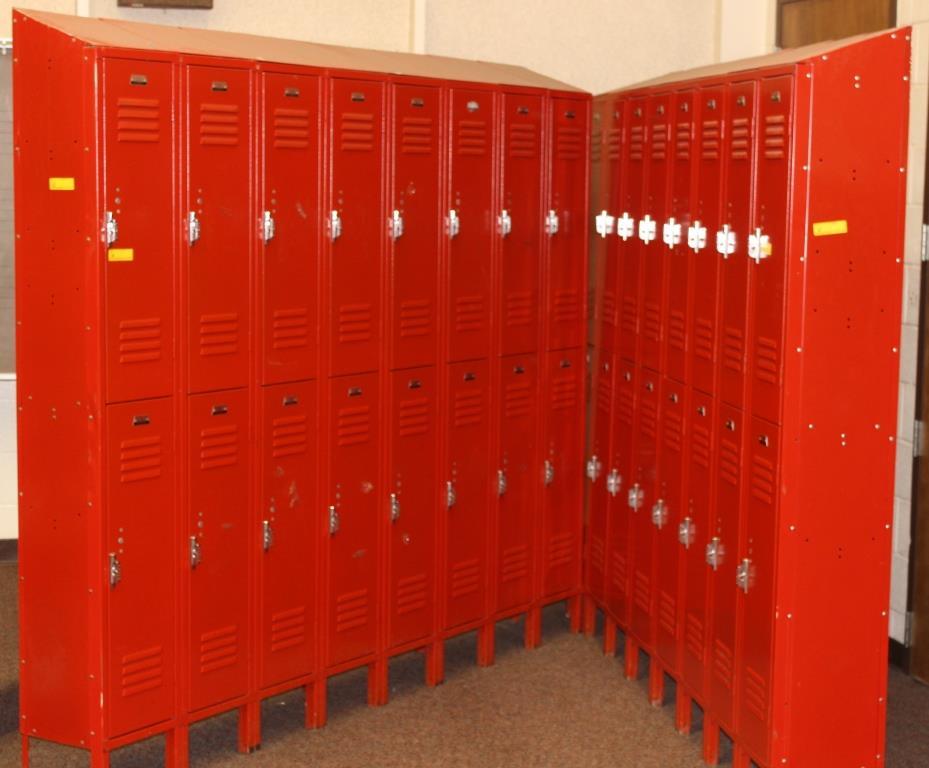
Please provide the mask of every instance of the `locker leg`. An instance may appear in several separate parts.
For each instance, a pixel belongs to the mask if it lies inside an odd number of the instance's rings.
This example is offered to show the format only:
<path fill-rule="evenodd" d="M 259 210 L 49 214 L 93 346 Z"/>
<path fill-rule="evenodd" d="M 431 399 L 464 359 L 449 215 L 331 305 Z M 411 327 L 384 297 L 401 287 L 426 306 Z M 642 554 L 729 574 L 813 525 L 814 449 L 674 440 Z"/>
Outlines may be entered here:
<path fill-rule="evenodd" d="M 524 639 L 524 647 L 527 649 L 534 649 L 538 647 L 541 641 L 541 609 L 537 607 L 533 607 L 527 612 L 525 620 Z"/>
<path fill-rule="evenodd" d="M 596 624 L 596 607 L 592 598 L 586 595 L 583 599 L 583 606 L 582 610 L 583 616 L 583 631 L 585 635 L 590 636 L 594 635 Z"/>
<path fill-rule="evenodd" d="M 494 665 L 495 656 L 495 623 L 490 621 L 478 630 L 478 645 L 477 660 L 478 666 L 485 667 Z"/>
<path fill-rule="evenodd" d="M 369 706 L 381 706 L 386 704 L 388 700 L 388 665 L 386 659 L 382 659 L 371 663 L 368 667 L 368 702 Z"/>
<path fill-rule="evenodd" d="M 626 638 L 625 659 L 624 671 L 626 679 L 630 680 L 634 680 L 638 678 L 639 658 L 639 648 L 638 643 L 627 634 Z"/>
<path fill-rule="evenodd" d="M 90 768 L 110 768 L 110 753 L 103 746 L 96 746 L 91 749 Z"/>
<path fill-rule="evenodd" d="M 30 739 L 28 735 L 22 733 L 21 738 L 21 754 L 22 768 L 29 768 L 30 762 L 30 755 L 29 751 L 30 747 Z"/>
<path fill-rule="evenodd" d="M 305 728 L 314 729 L 325 727 L 327 719 L 327 680 L 324 676 L 315 682 L 305 686 Z"/>
<path fill-rule="evenodd" d="M 238 752 L 245 754 L 251 753 L 260 747 L 260 702 L 251 702 L 239 708 L 238 727 Z"/>
<path fill-rule="evenodd" d="M 189 762 L 189 730 L 187 725 L 179 726 L 167 732 L 165 740 L 165 764 L 166 768 L 188 768 Z"/>
<path fill-rule="evenodd" d="M 580 594 L 568 599 L 567 604 L 567 612 L 569 620 L 569 631 L 575 634 L 579 633 L 581 629 L 582 617 L 582 611 L 581 607 L 582 603 Z"/>
<path fill-rule="evenodd" d="M 676 703 L 675 722 L 677 731 L 682 734 L 689 734 L 691 730 L 692 712 L 692 704 L 691 697 L 684 692 L 682 686 L 678 683 L 676 694 Z"/>
<path fill-rule="evenodd" d="M 427 686 L 437 686 L 444 682 L 444 643 L 441 639 L 430 644 L 426 649 L 426 682 Z"/>
<path fill-rule="evenodd" d="M 652 706 L 659 707 L 663 706 L 664 694 L 664 673 L 662 668 L 654 656 L 650 659 L 649 672 L 649 699 Z"/>
<path fill-rule="evenodd" d="M 604 624 L 603 654 L 610 656 L 614 656 L 616 651 L 617 635 L 617 625 L 607 617 Z"/>
<path fill-rule="evenodd" d="M 733 768 L 751 768 L 751 761 L 747 752 L 736 743 L 733 747 Z"/>
<path fill-rule="evenodd" d="M 719 759 L 719 753 L 720 731 L 719 726 L 715 720 L 704 713 L 703 734 L 703 760 L 705 764 L 712 766 L 718 765 Z"/>

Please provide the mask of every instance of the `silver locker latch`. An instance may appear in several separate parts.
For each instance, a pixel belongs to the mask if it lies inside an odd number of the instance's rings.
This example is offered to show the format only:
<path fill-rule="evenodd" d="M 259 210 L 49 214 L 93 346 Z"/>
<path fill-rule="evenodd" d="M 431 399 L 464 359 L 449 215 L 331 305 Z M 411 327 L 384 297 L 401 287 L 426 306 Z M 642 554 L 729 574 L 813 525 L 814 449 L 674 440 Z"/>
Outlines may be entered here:
<path fill-rule="evenodd" d="M 447 481 L 446 486 L 446 500 L 447 508 L 450 509 L 455 506 L 457 498 L 455 489 L 453 481 Z"/>
<path fill-rule="evenodd" d="M 118 238 L 118 224 L 114 214 L 110 211 L 105 212 L 105 225 L 104 229 L 105 241 L 107 245 L 114 243 Z"/>
<path fill-rule="evenodd" d="M 497 219 L 499 233 L 504 237 L 506 237 L 512 232 L 512 219 L 510 214 L 507 209 L 503 209 Z"/>
<path fill-rule="evenodd" d="M 625 241 L 634 236 L 635 234 L 635 220 L 626 212 L 624 212 L 621 217 L 616 219 L 616 227 L 617 235 Z"/>
<path fill-rule="evenodd" d="M 736 236 L 728 224 L 723 226 L 721 230 L 717 232 L 716 239 L 716 251 L 725 258 L 735 253 L 736 247 Z"/>
<path fill-rule="evenodd" d="M 736 573 L 736 581 L 737 587 L 747 594 L 750 588 L 752 579 L 752 567 L 751 560 L 746 558 L 737 566 Z"/>
<path fill-rule="evenodd" d="M 595 454 L 588 459 L 586 466 L 586 473 L 591 482 L 595 482 L 599 476 L 603 465 Z"/>
<path fill-rule="evenodd" d="M 678 534 L 678 541 L 688 550 L 694 539 L 696 531 L 694 523 L 690 517 L 686 517 L 679 523 Z"/>
<path fill-rule="evenodd" d="M 552 484 L 554 480 L 554 467 L 553 463 L 549 460 L 545 460 L 544 465 L 544 484 L 547 486 Z"/>
<path fill-rule="evenodd" d="M 271 522 L 268 520 L 264 520 L 262 526 L 262 543 L 264 551 L 268 551 L 272 547 L 274 539 Z"/>
<path fill-rule="evenodd" d="M 188 243 L 192 245 L 200 239 L 201 231 L 201 226 L 198 218 L 196 212 L 191 211 L 188 213 L 187 228 Z"/>
<path fill-rule="evenodd" d="M 450 209 L 446 218 L 446 232 L 449 238 L 454 238 L 460 233 L 460 218 L 457 211 L 454 209 Z"/>
<path fill-rule="evenodd" d="M 671 248 L 681 243 L 682 235 L 682 226 L 673 216 L 663 225 L 662 232 L 662 237 L 664 244 Z"/>
<path fill-rule="evenodd" d="M 617 469 L 613 468 L 606 479 L 606 487 L 611 496 L 615 497 L 620 492 L 622 484 L 622 478 Z"/>
<path fill-rule="evenodd" d="M 688 227 L 687 238 L 688 247 L 695 252 L 698 252 L 706 247 L 707 243 L 707 230 L 698 219 Z"/>
<path fill-rule="evenodd" d="M 638 230 L 639 238 L 643 243 L 648 244 L 656 239 L 657 235 L 657 222 L 652 219 L 650 215 L 646 214 L 644 218 L 640 220 Z"/>
<path fill-rule="evenodd" d="M 388 228 L 391 239 L 396 240 L 402 236 L 404 232 L 404 222 L 402 214 L 399 210 L 395 209 L 392 213 L 389 222 Z"/>
<path fill-rule="evenodd" d="M 399 499 L 396 493 L 390 493 L 390 514 L 391 522 L 395 522 L 400 518 L 401 508 Z"/>
<path fill-rule="evenodd" d="M 635 511 L 638 511 L 641 507 L 644 500 L 644 490 L 636 483 L 628 492 L 627 501 L 628 499 L 628 506 Z"/>
<path fill-rule="evenodd" d="M 264 243 L 268 243 L 275 235 L 275 222 L 271 211 L 264 211 L 262 217 L 262 235 Z"/>
<path fill-rule="evenodd" d="M 499 497 L 505 494 L 507 490 L 507 481 L 506 474 L 504 470 L 500 469 L 497 473 L 497 490 Z"/>
<path fill-rule="evenodd" d="M 667 505 L 663 499 L 658 499 L 652 507 L 651 516 L 652 522 L 657 528 L 662 529 L 666 523 L 668 516 Z"/>
<path fill-rule="evenodd" d="M 748 240 L 748 255 L 757 265 L 762 260 L 768 258 L 772 252 L 772 248 L 769 236 L 763 233 L 762 228 L 756 228 L 753 234 L 750 234 Z"/>
<path fill-rule="evenodd" d="M 545 233 L 552 236 L 558 233 L 560 224 L 558 213 L 553 209 L 548 211 L 545 220 Z"/>
<path fill-rule="evenodd" d="M 334 242 L 336 240 L 342 235 L 342 223 L 340 215 L 337 210 L 331 210 L 329 219 L 328 226 L 330 240 Z"/>
<path fill-rule="evenodd" d="M 329 515 L 329 532 L 331 536 L 338 532 L 340 524 L 340 517 L 335 505 L 330 505 L 328 509 Z"/>
<path fill-rule="evenodd" d="M 191 568 L 196 568 L 200 563 L 202 558 L 201 547 L 199 540 L 196 536 L 190 536 L 189 545 L 189 559 Z"/>
<path fill-rule="evenodd" d="M 725 551 L 724 546 L 718 537 L 713 537 L 708 543 L 706 547 L 706 562 L 715 572 L 723 562 Z"/>
<path fill-rule="evenodd" d="M 109 566 L 108 570 L 109 578 L 109 583 L 111 588 L 115 588 L 117 584 L 121 581 L 121 568 L 118 556 L 114 553 L 109 553 Z"/>
<path fill-rule="evenodd" d="M 613 233 L 616 219 L 605 210 L 603 210 L 595 218 L 595 226 L 597 234 L 604 238 Z"/>

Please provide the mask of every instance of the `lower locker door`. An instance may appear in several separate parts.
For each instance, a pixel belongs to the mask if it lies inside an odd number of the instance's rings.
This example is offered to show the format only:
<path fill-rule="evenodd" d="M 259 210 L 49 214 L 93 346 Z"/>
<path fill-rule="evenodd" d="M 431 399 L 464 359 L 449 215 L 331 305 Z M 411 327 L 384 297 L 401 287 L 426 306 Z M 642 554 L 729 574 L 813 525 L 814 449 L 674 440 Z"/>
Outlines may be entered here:
<path fill-rule="evenodd" d="M 388 586 L 388 646 L 395 647 L 424 638 L 431 634 L 434 622 L 437 491 L 436 474 L 437 427 L 436 422 L 437 385 L 435 367 L 394 372 L 391 377 L 391 426 L 386 507 L 389 521 L 388 550 L 389 575 Z"/>
<path fill-rule="evenodd" d="M 497 467 L 496 489 L 498 500 L 496 583 L 497 593 L 497 611 L 502 612 L 528 605 L 531 599 L 535 563 L 534 552 L 537 541 L 536 489 L 538 484 L 538 466 L 536 462 L 536 429 L 538 421 L 537 398 L 538 373 L 536 355 L 510 356 L 500 360 L 500 452 Z"/>
<path fill-rule="evenodd" d="M 259 450 L 262 462 L 259 516 L 255 535 L 260 544 L 259 567 L 260 581 L 259 604 L 260 686 L 267 687 L 313 671 L 315 650 L 316 546 L 318 539 L 317 464 L 316 447 L 317 425 L 316 382 L 308 381 L 269 387 L 262 390 L 262 418 Z"/>
<path fill-rule="evenodd" d="M 586 567 L 586 588 L 593 599 L 601 605 L 605 605 L 606 590 L 608 526 L 608 504 L 607 477 L 610 472 L 610 438 L 612 426 L 614 397 L 614 364 L 611 355 L 604 354 L 599 361 L 599 367 L 594 376 L 593 387 L 594 391 L 592 436 L 586 468 L 588 508 Z"/>
<path fill-rule="evenodd" d="M 447 373 L 447 447 L 444 459 L 445 477 L 444 520 L 445 542 L 445 601 L 443 626 L 447 630 L 481 620 L 487 611 L 489 505 L 490 495 L 490 383 L 488 363 L 484 360 L 449 365 Z"/>
<path fill-rule="evenodd" d="M 372 373 L 330 379 L 328 406 L 330 411 L 328 505 L 328 570 L 327 587 L 328 641 L 327 666 L 334 666 L 375 652 L 377 636 L 378 528 L 383 496 L 378 486 L 379 439 L 378 376 Z"/>
<path fill-rule="evenodd" d="M 106 543 L 110 582 L 107 598 L 106 676 L 108 737 L 114 737 L 170 719 L 174 713 L 176 528 L 174 479 L 173 400 L 166 398 L 107 407 L 107 450 L 108 474 L 106 504 Z"/>
<path fill-rule="evenodd" d="M 249 423 L 247 390 L 241 389 L 189 396 L 189 479 L 188 544 L 190 595 L 189 615 L 190 631 L 190 702 L 193 711 L 245 694 L 247 690 L 248 607 L 249 495 Z"/>

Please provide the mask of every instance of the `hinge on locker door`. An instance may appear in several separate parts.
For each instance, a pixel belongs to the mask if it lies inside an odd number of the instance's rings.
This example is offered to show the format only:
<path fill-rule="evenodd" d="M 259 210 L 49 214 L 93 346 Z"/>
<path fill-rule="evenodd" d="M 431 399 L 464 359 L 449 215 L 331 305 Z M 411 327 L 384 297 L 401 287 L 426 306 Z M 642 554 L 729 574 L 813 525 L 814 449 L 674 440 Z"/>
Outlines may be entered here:
<path fill-rule="evenodd" d="M 336 240 L 342 235 L 342 223 L 340 215 L 337 210 L 331 210 L 328 223 L 328 232 L 331 242 Z"/>
<path fill-rule="evenodd" d="M 662 236 L 664 244 L 671 248 L 680 243 L 682 238 L 682 226 L 673 216 L 663 225 L 662 232 Z"/>
<path fill-rule="evenodd" d="M 624 212 L 621 217 L 616 219 L 616 229 L 617 235 L 625 241 L 634 236 L 635 234 L 635 220 L 626 212 Z"/>
<path fill-rule="evenodd" d="M 544 465 L 544 484 L 547 486 L 552 484 L 554 480 L 554 467 L 553 463 L 549 460 L 545 460 Z"/>
<path fill-rule="evenodd" d="M 595 218 L 595 225 L 597 234 L 604 238 L 608 235 L 613 233 L 616 219 L 605 210 L 603 210 Z"/>
<path fill-rule="evenodd" d="M 115 553 L 109 553 L 109 566 L 108 570 L 110 587 L 114 589 L 121 580 L 121 566 L 118 557 Z"/>
<path fill-rule="evenodd" d="M 666 523 L 668 515 L 667 506 L 663 499 L 658 499 L 652 507 L 651 516 L 652 522 L 657 528 L 662 529 Z"/>
<path fill-rule="evenodd" d="M 693 251 L 698 252 L 706 247 L 707 241 L 707 230 L 698 219 L 688 227 L 687 239 L 688 245 Z"/>
<path fill-rule="evenodd" d="M 679 523 L 678 534 L 679 541 L 687 550 L 693 542 L 696 532 L 694 523 L 690 517 L 686 517 Z"/>
<path fill-rule="evenodd" d="M 636 483 L 628 492 L 627 498 L 629 507 L 636 511 L 640 509 L 644 500 L 644 490 Z"/>
<path fill-rule="evenodd" d="M 587 462 L 586 469 L 587 476 L 593 483 L 597 480 L 600 474 L 602 468 L 602 464 L 596 455 L 592 455 Z"/>
<path fill-rule="evenodd" d="M 338 532 L 340 525 L 340 519 L 338 511 L 334 505 L 330 505 L 328 509 L 329 515 L 329 532 L 331 536 Z"/>
<path fill-rule="evenodd" d="M 737 587 L 747 594 L 750 588 L 752 579 L 752 565 L 750 559 L 746 558 L 738 565 L 736 572 L 736 581 Z"/>
<path fill-rule="evenodd" d="M 105 225 L 104 229 L 105 241 L 107 245 L 114 243 L 118 238 L 118 223 L 114 215 L 110 210 L 105 213 Z"/>
<path fill-rule="evenodd" d="M 460 218 L 456 209 L 450 209 L 446 218 L 446 232 L 449 238 L 454 238 L 460 233 Z"/>
<path fill-rule="evenodd" d="M 199 240 L 201 232 L 201 227 L 196 212 L 192 211 L 188 212 L 187 227 L 188 244 L 192 245 Z"/>
<path fill-rule="evenodd" d="M 615 497 L 620 492 L 622 484 L 622 478 L 617 469 L 613 468 L 606 479 L 606 487 L 611 496 Z"/>
<path fill-rule="evenodd" d="M 507 481 L 506 474 L 504 470 L 500 469 L 497 473 L 497 492 L 500 497 L 505 494 L 507 490 Z"/>
<path fill-rule="evenodd" d="M 506 237 L 512 232 L 512 218 L 507 209 L 503 209 L 497 219 L 499 233 L 504 237 Z"/>
<path fill-rule="evenodd" d="M 262 218 L 262 231 L 263 241 L 266 243 L 275 237 L 275 222 L 271 211 L 264 211 Z"/>
<path fill-rule="evenodd" d="M 764 234 L 761 228 L 756 228 L 753 234 L 750 234 L 748 238 L 748 256 L 758 264 L 762 260 L 768 258 L 772 252 L 772 248 L 768 234 Z"/>
<path fill-rule="evenodd" d="M 201 546 L 197 536 L 190 536 L 189 545 L 189 559 L 191 568 L 195 568 L 201 563 Z"/>
<path fill-rule="evenodd" d="M 271 523 L 268 519 L 263 521 L 262 536 L 262 543 L 264 551 L 268 551 L 272 547 L 274 540 L 273 531 Z"/>
<path fill-rule="evenodd" d="M 392 213 L 388 224 L 389 235 L 392 240 L 397 240 L 404 234 L 404 221 L 401 212 L 396 208 Z"/>
<path fill-rule="evenodd" d="M 646 214 L 644 218 L 639 223 L 638 234 L 641 241 L 647 244 L 655 240 L 657 236 L 657 222 L 652 219 L 650 215 Z"/>
<path fill-rule="evenodd" d="M 400 517 L 401 511 L 401 507 L 399 499 L 396 493 L 390 493 L 390 516 L 391 522 L 395 523 Z"/>
<path fill-rule="evenodd" d="M 446 486 L 446 503 L 448 510 L 455 506 L 457 499 L 454 483 L 451 481 L 447 481 Z"/>
<path fill-rule="evenodd" d="M 725 258 L 735 253 L 736 247 L 736 236 L 727 223 L 721 230 L 717 232 L 716 239 L 716 246 L 717 252 Z"/>
<path fill-rule="evenodd" d="M 553 208 L 547 212 L 545 223 L 545 233 L 552 236 L 558 233 L 560 223 L 558 213 Z"/>
<path fill-rule="evenodd" d="M 725 550 L 724 546 L 718 537 L 713 537 L 707 545 L 705 554 L 707 563 L 715 572 L 723 561 Z"/>

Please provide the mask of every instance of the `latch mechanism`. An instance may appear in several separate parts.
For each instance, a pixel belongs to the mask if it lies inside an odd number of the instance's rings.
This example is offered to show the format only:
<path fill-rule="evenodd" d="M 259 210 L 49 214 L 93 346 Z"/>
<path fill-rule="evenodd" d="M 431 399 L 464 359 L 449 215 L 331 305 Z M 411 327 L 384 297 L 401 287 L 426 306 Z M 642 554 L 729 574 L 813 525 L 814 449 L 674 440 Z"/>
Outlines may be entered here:
<path fill-rule="evenodd" d="M 635 511 L 638 511 L 641 507 L 644 500 L 644 488 L 643 490 L 637 482 L 628 492 L 628 506 Z"/>
<path fill-rule="evenodd" d="M 655 240 L 657 236 L 657 222 L 652 219 L 650 215 L 646 214 L 644 218 L 639 223 L 638 234 L 641 241 L 647 244 Z"/>
<path fill-rule="evenodd" d="M 189 559 L 191 568 L 196 568 L 200 563 L 202 558 L 200 540 L 195 536 L 190 536 L 189 543 Z"/>
<path fill-rule="evenodd" d="M 264 211 L 262 218 L 262 234 L 264 242 L 267 243 L 275 237 L 275 222 L 271 211 Z"/>
<path fill-rule="evenodd" d="M 687 240 L 689 248 L 696 252 L 704 249 L 707 244 L 707 230 L 698 219 L 688 227 Z"/>
<path fill-rule="evenodd" d="M 505 494 L 507 490 L 507 481 L 506 474 L 504 470 L 500 469 L 497 473 L 497 492 L 499 497 Z"/>
<path fill-rule="evenodd" d="M 547 486 L 552 484 L 554 480 L 554 465 L 550 460 L 546 459 L 544 463 L 544 484 Z"/>
<path fill-rule="evenodd" d="M 201 226 L 199 220 L 195 211 L 190 211 L 188 214 L 187 228 L 188 242 L 191 246 L 200 239 L 201 231 Z"/>
<path fill-rule="evenodd" d="M 680 243 L 682 238 L 682 226 L 673 216 L 663 225 L 662 232 L 663 242 L 670 248 L 672 248 Z"/>
<path fill-rule="evenodd" d="M 614 497 L 619 494 L 622 484 L 622 478 L 617 469 L 613 468 L 606 479 L 606 483 L 607 491 Z"/>
<path fill-rule="evenodd" d="M 335 505 L 330 505 L 328 509 L 329 515 L 329 532 L 331 536 L 338 532 L 340 525 L 340 517 Z"/>
<path fill-rule="evenodd" d="M 716 246 L 717 252 L 725 258 L 735 253 L 736 247 L 736 236 L 727 223 L 717 232 L 716 239 Z"/>
<path fill-rule="evenodd" d="M 503 237 L 507 237 L 512 232 L 512 219 L 508 209 L 503 209 L 498 217 L 497 224 L 498 222 L 498 231 Z"/>
<path fill-rule="evenodd" d="M 404 232 L 404 221 L 401 212 L 396 208 L 392 213 L 389 222 L 389 236 L 394 240 L 400 239 Z"/>
<path fill-rule="evenodd" d="M 635 234 L 635 220 L 625 211 L 616 221 L 616 227 L 617 235 L 625 241 L 634 236 Z"/>
<path fill-rule="evenodd" d="M 446 230 L 447 234 L 450 238 L 454 238 L 460 233 L 460 218 L 456 209 L 450 209 L 446 218 Z"/>
<path fill-rule="evenodd" d="M 455 506 L 457 499 L 454 484 L 452 481 L 447 481 L 446 486 L 446 503 L 448 510 Z"/>
<path fill-rule="evenodd" d="M 336 240 L 342 235 L 342 223 L 339 211 L 335 210 L 331 210 L 329 219 L 328 226 L 330 240 L 334 242 Z"/>
<path fill-rule="evenodd" d="M 723 562 L 725 551 L 724 546 L 718 537 L 713 537 L 707 544 L 705 554 L 707 563 L 715 572 Z"/>
<path fill-rule="evenodd" d="M 557 211 L 552 209 L 547 212 L 545 223 L 545 233 L 552 236 L 558 233 L 560 224 L 559 217 Z"/>
<path fill-rule="evenodd" d="M 118 224 L 113 212 L 107 211 L 105 214 L 105 224 L 104 231 L 106 244 L 109 245 L 115 242 L 118 238 Z"/>
<path fill-rule="evenodd" d="M 395 523 L 400 518 L 401 508 L 399 499 L 396 493 L 390 493 L 390 514 L 391 522 Z"/>
<path fill-rule="evenodd" d="M 599 476 L 602 468 L 602 464 L 596 455 L 592 455 L 588 460 L 586 466 L 586 473 L 591 482 L 595 482 Z"/>
<path fill-rule="evenodd" d="M 750 559 L 746 558 L 737 566 L 736 573 L 736 581 L 737 587 L 747 594 L 751 585 L 752 565 Z"/>
<path fill-rule="evenodd" d="M 114 553 L 109 553 L 109 567 L 108 571 L 109 575 L 109 583 L 111 588 L 115 588 L 117 584 L 121 581 L 121 568 L 118 556 Z"/>
<path fill-rule="evenodd" d="M 274 539 L 271 522 L 268 520 L 264 520 L 262 526 L 262 543 L 264 551 L 268 551 L 272 547 Z"/>
<path fill-rule="evenodd" d="M 748 240 L 748 255 L 757 265 L 762 260 L 770 257 L 772 250 L 769 236 L 763 233 L 762 228 L 756 228 L 753 234 L 750 234 Z"/>
<path fill-rule="evenodd" d="M 696 529 L 692 519 L 690 517 L 686 517 L 679 523 L 678 532 L 678 540 L 687 550 L 691 545 L 695 537 Z"/>
<path fill-rule="evenodd" d="M 658 499 L 653 506 L 651 512 L 651 516 L 652 522 L 657 528 L 662 529 L 667 521 L 668 516 L 667 505 L 663 499 Z"/>
<path fill-rule="evenodd" d="M 605 210 L 603 210 L 595 218 L 595 226 L 597 234 L 604 238 L 613 233 L 616 219 Z"/>

